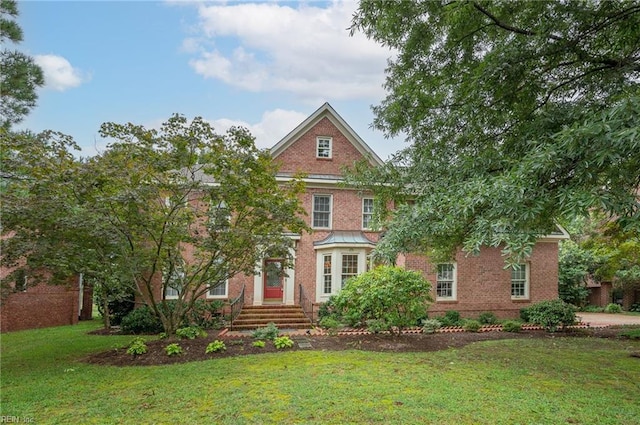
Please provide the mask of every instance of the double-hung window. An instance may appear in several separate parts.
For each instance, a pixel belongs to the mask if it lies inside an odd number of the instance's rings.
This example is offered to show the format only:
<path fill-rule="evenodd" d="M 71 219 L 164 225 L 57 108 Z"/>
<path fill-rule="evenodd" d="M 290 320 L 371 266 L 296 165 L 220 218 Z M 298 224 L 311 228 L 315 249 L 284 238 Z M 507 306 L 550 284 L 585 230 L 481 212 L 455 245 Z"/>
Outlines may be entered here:
<path fill-rule="evenodd" d="M 313 203 L 312 226 L 314 228 L 322 228 L 327 229 L 331 228 L 331 217 L 332 199 L 331 195 L 313 195 Z"/>
<path fill-rule="evenodd" d="M 529 274 L 527 264 L 517 264 L 512 267 L 511 272 L 511 295 L 512 299 L 529 299 Z"/>
<path fill-rule="evenodd" d="M 374 201 L 373 198 L 362 198 L 362 229 L 371 229 L 373 216 Z"/>
<path fill-rule="evenodd" d="M 322 294 L 332 294 L 332 254 L 324 254 L 322 257 L 323 262 L 322 267 L 323 271 L 322 275 L 323 281 L 322 283 L 323 285 Z"/>
<path fill-rule="evenodd" d="M 358 254 L 342 254 L 342 264 L 341 283 L 341 287 L 344 287 L 346 281 L 350 278 L 358 275 Z"/>
<path fill-rule="evenodd" d="M 210 285 L 209 289 L 207 293 L 207 298 L 227 298 L 228 281 L 226 280 L 223 282 L 221 282 L 216 285 Z"/>
<path fill-rule="evenodd" d="M 330 137 L 321 136 L 316 138 L 316 157 L 323 159 L 332 159 L 332 138 Z"/>
<path fill-rule="evenodd" d="M 436 289 L 436 300 L 455 300 L 457 291 L 456 284 L 456 268 L 454 263 L 437 264 Z"/>

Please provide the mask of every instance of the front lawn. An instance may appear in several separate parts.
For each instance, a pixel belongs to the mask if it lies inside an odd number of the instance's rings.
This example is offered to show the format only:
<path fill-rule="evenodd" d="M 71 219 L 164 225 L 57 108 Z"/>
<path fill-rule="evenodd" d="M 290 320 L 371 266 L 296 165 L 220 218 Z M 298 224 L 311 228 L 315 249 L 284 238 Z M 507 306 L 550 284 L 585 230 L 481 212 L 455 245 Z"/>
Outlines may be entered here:
<path fill-rule="evenodd" d="M 459 349 L 419 353 L 381 353 L 361 351 L 298 351 L 226 358 L 167 366 L 119 367 L 91 365 L 80 361 L 89 354 L 127 344 L 132 338 L 128 336 L 92 336 L 85 333 L 97 327 L 98 323 L 85 323 L 75 326 L 2 334 L 1 415 L 25 418 L 35 423 L 226 423 L 233 424 L 274 423 L 347 423 L 532 424 L 636 424 L 640 413 L 640 359 L 629 356 L 630 351 L 640 351 L 640 341 L 581 338 L 521 339 L 479 342 Z"/>

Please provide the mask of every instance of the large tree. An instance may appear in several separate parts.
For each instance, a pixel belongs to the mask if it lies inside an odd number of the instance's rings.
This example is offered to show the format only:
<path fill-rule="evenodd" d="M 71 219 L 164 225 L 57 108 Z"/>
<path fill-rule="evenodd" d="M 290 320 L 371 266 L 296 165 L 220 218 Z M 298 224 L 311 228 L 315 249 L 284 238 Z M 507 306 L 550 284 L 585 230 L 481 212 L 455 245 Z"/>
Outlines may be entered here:
<path fill-rule="evenodd" d="M 537 238 L 554 230 L 556 223 L 595 208 L 603 211 L 625 229 L 640 227 L 639 189 L 640 180 L 640 2 L 636 1 L 408 1 L 380 2 L 362 1 L 352 21 L 352 31 L 359 31 L 396 51 L 387 68 L 387 97 L 375 108 L 374 126 L 391 136 L 406 135 L 409 145 L 383 167 L 372 170 L 357 166 L 355 183 L 374 189 L 382 200 L 392 199 L 400 203 L 378 251 L 393 256 L 397 251 L 434 249 L 436 254 L 449 255 L 459 246 L 476 253 L 482 245 L 501 246 L 512 261 L 529 254 Z"/>
<path fill-rule="evenodd" d="M 19 14 L 15 0 L 0 0 L 0 43 L 4 46 L 0 55 L 0 129 L 6 130 L 13 124 L 20 122 L 35 105 L 37 98 L 37 88 L 44 84 L 44 78 L 41 68 L 34 62 L 32 58 L 17 50 L 6 48 L 10 43 L 17 44 L 23 40 L 23 34 L 22 30 L 15 20 Z"/>
<path fill-rule="evenodd" d="M 201 117 L 190 121 L 176 114 L 157 130 L 131 124 L 106 123 L 100 133 L 114 141 L 101 155 L 85 160 L 74 160 L 67 147 L 54 142 L 59 139 L 39 138 L 44 146 L 28 143 L 31 156 L 22 155 L 23 161 L 8 162 L 15 170 L 6 191 L 8 221 L 4 223 L 3 232 L 12 232 L 3 242 L 3 263 L 25 258 L 30 271 L 43 269 L 63 277 L 82 272 L 102 283 L 104 291 L 128 289 L 127 283 L 132 284 L 138 294 L 160 318 L 167 333 L 173 334 L 198 298 L 230 277 L 240 273 L 253 274 L 259 261 L 266 256 L 292 260 L 289 248 L 293 242 L 286 233 L 306 230 L 303 213 L 298 197 L 303 185 L 297 180 L 282 186 L 276 179 L 277 168 L 268 152 L 256 149 L 253 137 L 243 128 L 234 128 L 220 136 Z M 165 296 L 169 291 L 177 296 L 169 302 Z"/>

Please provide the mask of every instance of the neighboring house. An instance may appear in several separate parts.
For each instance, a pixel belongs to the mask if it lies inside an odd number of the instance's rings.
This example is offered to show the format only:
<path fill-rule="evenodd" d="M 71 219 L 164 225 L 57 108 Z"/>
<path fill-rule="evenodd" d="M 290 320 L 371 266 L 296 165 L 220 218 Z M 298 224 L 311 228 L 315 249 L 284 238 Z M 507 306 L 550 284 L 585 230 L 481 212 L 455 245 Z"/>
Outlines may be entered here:
<path fill-rule="evenodd" d="M 305 173 L 306 191 L 302 200 L 312 232 L 299 235 L 290 235 L 295 241 L 295 264 L 282 274 L 282 263 L 277 259 L 266 258 L 259 266 L 260 273 L 254 276 L 237 276 L 230 279 L 226 286 L 218 288 L 210 297 L 235 299 L 244 287 L 244 306 L 314 304 L 312 316 L 317 317 L 318 306 L 339 292 L 347 279 L 365 272 L 370 266 L 370 255 L 380 237 L 380 233 L 369 229 L 373 208 L 373 195 L 342 186 L 342 168 L 364 158 L 373 166 L 381 165 L 382 161 L 336 112 L 329 104 L 325 103 L 271 149 L 273 157 L 280 165 L 279 179 L 284 182 L 297 173 Z M 458 310 L 463 316 L 472 317 L 486 311 L 491 311 L 501 318 L 518 317 L 520 309 L 539 301 L 558 298 L 558 241 L 569 237 L 562 229 L 556 233 L 540 239 L 529 258 L 514 269 L 507 269 L 499 248 L 483 248 L 478 256 L 468 255 L 459 251 L 453 262 L 433 264 L 421 255 L 404 255 L 398 258 L 397 264 L 421 272 L 433 284 L 433 302 L 429 312 L 436 316 L 447 310 Z"/>
<path fill-rule="evenodd" d="M 0 332 L 4 332 L 64 325 L 77 324 L 79 320 L 87 320 L 92 318 L 92 291 L 90 287 L 83 284 L 82 276 L 75 278 L 67 285 L 50 285 L 44 282 L 33 286 L 26 286 L 27 275 L 19 275 L 13 285 L 11 292 L 4 295 L 0 302 Z M 2 267 L 0 279 L 10 271 Z"/>

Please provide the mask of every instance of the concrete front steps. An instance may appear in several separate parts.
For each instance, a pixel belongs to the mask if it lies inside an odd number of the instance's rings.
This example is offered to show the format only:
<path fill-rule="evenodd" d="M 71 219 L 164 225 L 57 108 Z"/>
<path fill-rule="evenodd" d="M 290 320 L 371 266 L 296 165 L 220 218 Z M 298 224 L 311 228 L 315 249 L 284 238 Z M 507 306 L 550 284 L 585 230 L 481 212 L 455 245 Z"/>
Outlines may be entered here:
<path fill-rule="evenodd" d="M 234 331 L 239 330 L 252 330 L 263 327 L 272 321 L 280 329 L 312 329 L 312 324 L 305 314 L 300 306 L 278 305 L 265 305 L 261 306 L 244 306 L 241 312 L 233 322 L 232 328 Z"/>

